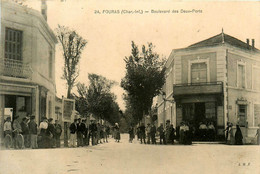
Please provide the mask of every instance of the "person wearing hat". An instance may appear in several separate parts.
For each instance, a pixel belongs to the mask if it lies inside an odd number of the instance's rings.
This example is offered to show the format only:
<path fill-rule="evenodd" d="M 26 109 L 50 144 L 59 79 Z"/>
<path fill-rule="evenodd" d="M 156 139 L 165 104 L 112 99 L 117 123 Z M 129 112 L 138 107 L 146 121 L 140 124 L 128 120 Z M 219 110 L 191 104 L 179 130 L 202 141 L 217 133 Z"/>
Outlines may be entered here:
<path fill-rule="evenodd" d="M 18 115 L 14 117 L 13 125 L 14 139 L 14 148 L 18 148 L 19 145 L 17 144 L 19 143 L 17 137 L 18 139 L 18 135 L 22 132 L 22 130 L 21 126 L 18 120 L 19 116 Z"/>
<path fill-rule="evenodd" d="M 55 125 L 54 123 L 55 131 L 55 136 L 56 148 L 59 148 L 60 146 L 60 137 L 62 133 L 62 128 L 60 124 L 59 125 L 58 120 L 55 120 Z"/>
<path fill-rule="evenodd" d="M 29 127 L 27 121 L 28 123 L 28 120 L 25 116 L 22 120 L 21 125 L 22 130 L 22 134 L 24 138 L 24 144 L 26 148 L 29 148 L 30 146 L 30 138 L 29 131 Z"/>
<path fill-rule="evenodd" d="M 76 135 L 77 133 L 77 147 L 83 146 L 83 137 L 86 127 L 84 123 L 83 124 L 80 117 L 78 120 Z"/>
<path fill-rule="evenodd" d="M 38 139 L 38 147 L 41 148 L 47 148 L 48 146 L 47 130 L 48 126 L 47 118 L 45 117 L 43 117 L 39 127 L 40 131 L 40 133 Z"/>
<path fill-rule="evenodd" d="M 89 136 L 88 136 L 90 140 L 90 136 L 91 138 L 92 146 L 96 145 L 96 139 L 97 129 L 97 125 L 96 125 L 94 120 L 90 120 L 91 122 L 89 126 Z"/>
<path fill-rule="evenodd" d="M 53 122 L 53 118 L 49 118 L 48 121 L 47 136 L 47 140 L 48 138 L 47 144 L 48 148 L 52 148 L 54 147 L 56 143 L 55 142 L 55 137 L 54 139 L 55 133 L 55 128 Z"/>
<path fill-rule="evenodd" d="M 166 144 L 165 137 L 165 130 L 163 126 L 163 123 L 160 123 L 160 125 L 157 129 L 158 133 L 159 131 L 160 140 L 160 144 Z"/>
<path fill-rule="evenodd" d="M 78 119 L 74 119 L 74 120 L 73 124 L 72 122 L 69 128 L 70 130 L 70 147 L 76 147 L 76 137 L 77 139 L 76 135 L 77 129 L 77 125 Z"/>
<path fill-rule="evenodd" d="M 88 134 L 88 128 L 86 123 L 86 119 L 83 119 L 82 122 L 83 127 L 84 125 L 83 138 L 83 145 L 85 146 L 89 145 L 88 139 L 89 141 Z"/>
<path fill-rule="evenodd" d="M 36 149 L 38 147 L 37 144 L 37 125 L 35 121 L 35 116 L 31 116 L 30 119 L 30 121 L 28 125 L 29 129 L 30 137 L 31 147 L 32 149 Z"/>

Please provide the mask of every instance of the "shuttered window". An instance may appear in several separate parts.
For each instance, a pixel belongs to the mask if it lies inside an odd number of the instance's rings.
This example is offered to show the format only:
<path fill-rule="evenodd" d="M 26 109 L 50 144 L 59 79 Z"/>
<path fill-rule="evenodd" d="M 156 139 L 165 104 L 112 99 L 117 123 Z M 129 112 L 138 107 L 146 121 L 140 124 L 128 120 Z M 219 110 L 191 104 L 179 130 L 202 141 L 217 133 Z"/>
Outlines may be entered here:
<path fill-rule="evenodd" d="M 6 28 L 5 33 L 5 58 L 16 60 L 22 60 L 22 31 L 12 29 L 8 28 Z"/>
<path fill-rule="evenodd" d="M 200 83 L 207 82 L 207 64 L 205 63 L 195 63 L 191 65 L 191 83 Z"/>

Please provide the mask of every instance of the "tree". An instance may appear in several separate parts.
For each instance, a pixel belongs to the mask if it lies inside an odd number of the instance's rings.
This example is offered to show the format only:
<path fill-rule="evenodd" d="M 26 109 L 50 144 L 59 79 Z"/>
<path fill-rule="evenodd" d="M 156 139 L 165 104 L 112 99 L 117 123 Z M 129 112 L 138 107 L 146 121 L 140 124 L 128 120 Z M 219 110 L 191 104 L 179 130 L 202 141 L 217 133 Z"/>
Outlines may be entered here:
<path fill-rule="evenodd" d="M 80 36 L 75 30 L 72 30 L 67 27 L 58 25 L 58 27 L 56 30 L 56 35 L 62 47 L 64 60 L 63 74 L 62 78 L 66 80 L 68 89 L 67 90 L 67 98 L 71 98 L 71 91 L 75 84 L 76 80 L 79 75 L 79 68 L 78 66 L 82 51 L 87 43 L 87 41 Z"/>
<path fill-rule="evenodd" d="M 85 112 L 80 114 L 85 115 L 84 113 L 92 113 L 93 114 L 100 119 L 103 119 L 113 124 L 116 122 L 119 122 L 120 114 L 120 110 L 118 105 L 115 100 L 116 100 L 116 96 L 111 92 L 111 88 L 116 84 L 114 81 L 109 80 L 102 76 L 94 74 L 89 74 L 88 76 L 90 83 L 88 87 L 84 84 L 78 83 L 77 88 L 77 89 L 79 96 L 76 96 L 76 104 L 78 104 L 77 109 L 78 109 L 83 112 Z M 86 108 L 84 109 L 81 108 Z"/>
<path fill-rule="evenodd" d="M 125 98 L 126 104 L 128 105 L 127 107 L 132 113 L 134 118 L 140 121 L 142 120 L 144 113 L 148 113 L 150 110 L 153 102 L 153 98 L 159 94 L 162 87 L 165 82 L 165 69 L 164 65 L 166 60 L 161 59 L 157 53 L 153 51 L 154 47 L 152 43 L 148 43 L 147 49 L 143 44 L 141 52 L 139 50 L 137 46 L 133 41 L 132 43 L 132 50 L 131 55 L 125 58 L 126 68 L 126 72 L 125 76 L 121 81 L 121 85 L 127 93 L 127 95 Z"/>

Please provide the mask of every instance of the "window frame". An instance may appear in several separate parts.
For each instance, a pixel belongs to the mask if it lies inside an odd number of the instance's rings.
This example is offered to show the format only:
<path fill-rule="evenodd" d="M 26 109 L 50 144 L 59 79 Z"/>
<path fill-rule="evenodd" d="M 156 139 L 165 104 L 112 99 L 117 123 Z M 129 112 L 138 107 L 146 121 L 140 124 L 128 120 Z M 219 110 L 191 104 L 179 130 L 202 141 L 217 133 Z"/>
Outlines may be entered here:
<path fill-rule="evenodd" d="M 4 46 L 4 58 L 6 59 L 10 59 L 20 61 L 24 60 L 23 59 L 22 53 L 23 43 L 23 31 L 21 30 L 16 29 L 8 27 L 5 27 L 5 31 Z M 20 46 L 19 51 L 19 53 L 17 53 L 18 47 L 19 46 Z M 12 39 L 9 38 L 11 34 Z M 10 47 L 12 51 L 10 53 Z M 15 52 L 14 49 L 14 44 L 15 46 Z M 18 32 L 19 33 L 19 37 L 18 36 Z M 19 42 L 18 39 L 20 37 Z M 15 39 L 13 39 L 14 38 L 15 36 Z M 10 57 L 11 55 L 11 59 Z M 18 58 L 19 56 L 19 60 Z M 17 34 L 14 34 L 15 33 Z M 9 56 L 6 56 L 7 55 Z"/>
<path fill-rule="evenodd" d="M 243 89 L 247 89 L 247 83 L 246 68 L 246 62 L 243 62 L 240 60 L 241 61 L 237 61 L 237 70 L 236 77 L 237 75 L 236 84 L 237 88 Z M 244 87 L 239 87 L 238 81 L 239 77 L 239 72 L 238 74 L 239 70 L 239 66 L 243 66 L 244 68 Z"/>
<path fill-rule="evenodd" d="M 199 56 L 197 60 L 189 60 L 188 63 L 188 82 L 190 85 L 191 81 L 191 68 L 192 64 L 203 63 L 205 63 L 207 67 L 206 70 L 207 78 L 205 79 L 207 79 L 206 83 L 209 83 L 210 81 L 210 71 L 209 62 L 209 58 L 203 59 L 199 59 Z"/>

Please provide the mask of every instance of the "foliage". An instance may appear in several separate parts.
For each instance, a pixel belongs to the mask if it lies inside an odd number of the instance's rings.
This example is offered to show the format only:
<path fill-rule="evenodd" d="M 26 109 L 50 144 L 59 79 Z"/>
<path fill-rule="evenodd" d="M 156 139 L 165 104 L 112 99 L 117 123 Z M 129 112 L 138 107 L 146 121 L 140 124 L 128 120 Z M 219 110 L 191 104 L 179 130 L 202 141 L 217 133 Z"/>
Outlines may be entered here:
<path fill-rule="evenodd" d="M 67 94 L 67 98 L 71 98 L 71 91 L 75 84 L 76 80 L 79 75 L 79 68 L 78 66 L 81 55 L 82 52 L 87 42 L 87 41 L 77 34 L 75 30 L 72 30 L 67 27 L 58 25 L 58 28 L 54 31 L 56 31 L 56 35 L 62 47 L 63 52 L 64 64 L 63 70 L 63 74 L 62 78 L 66 80 L 68 89 Z"/>
<path fill-rule="evenodd" d="M 154 47 L 152 43 L 148 43 L 147 49 L 143 44 L 141 53 L 133 41 L 132 43 L 132 52 L 130 56 L 125 58 L 126 68 L 126 73 L 124 77 L 121 82 L 121 86 L 126 90 L 127 94 L 125 97 L 126 104 L 129 112 L 131 112 L 135 120 L 139 121 L 142 120 L 144 113 L 148 113 L 150 110 L 153 102 L 153 98 L 159 94 L 162 87 L 165 82 L 165 69 L 164 65 L 165 61 L 161 59 L 158 54 L 153 51 Z"/>
<path fill-rule="evenodd" d="M 94 74 L 89 74 L 88 76 L 90 83 L 88 87 L 84 84 L 78 83 L 77 85 L 77 89 L 79 96 L 76 96 L 76 104 L 78 104 L 76 108 L 77 108 L 81 115 L 86 115 L 91 113 L 95 115 L 98 119 L 103 119 L 110 122 L 112 124 L 119 121 L 120 114 L 120 110 L 118 105 L 115 100 L 117 100 L 116 99 L 115 95 L 111 92 L 111 88 L 116 84 L 114 81 L 109 80 L 102 76 Z M 84 108 L 86 109 L 81 109 Z"/>

